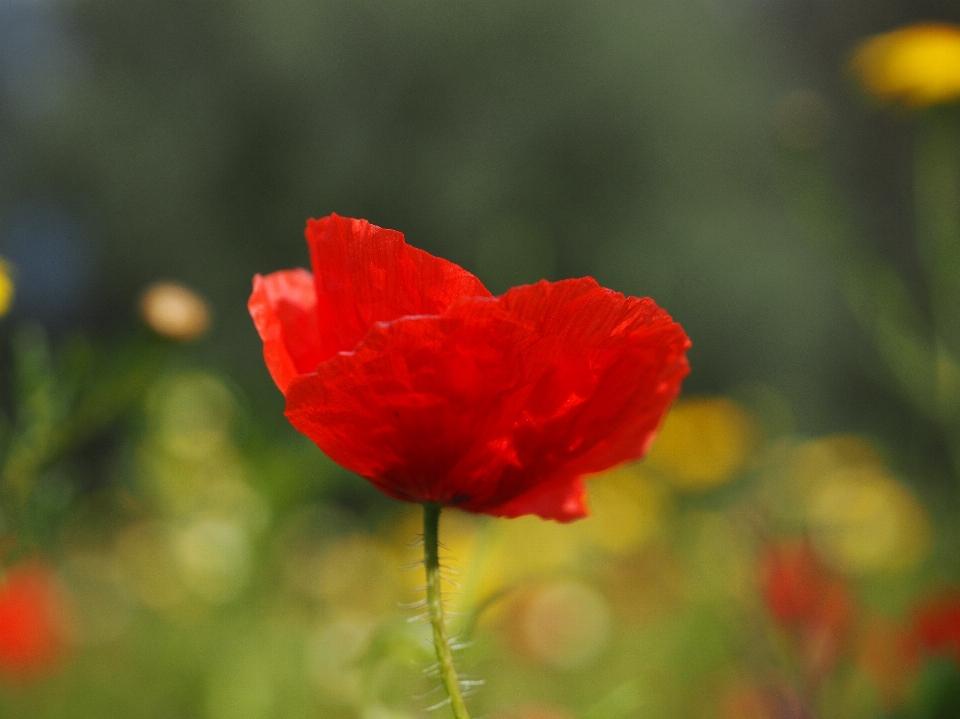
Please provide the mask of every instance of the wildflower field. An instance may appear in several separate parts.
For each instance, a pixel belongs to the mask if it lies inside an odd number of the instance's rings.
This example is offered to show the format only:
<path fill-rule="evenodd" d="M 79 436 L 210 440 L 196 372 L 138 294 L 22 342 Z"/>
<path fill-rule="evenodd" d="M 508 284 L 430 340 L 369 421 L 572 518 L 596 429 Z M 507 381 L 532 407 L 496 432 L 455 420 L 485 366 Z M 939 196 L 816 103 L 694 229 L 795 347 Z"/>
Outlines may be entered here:
<path fill-rule="evenodd" d="M 960 716 L 960 13 L 952 4 L 726 0 L 444 2 L 0 0 L 0 719 L 946 719 Z"/>

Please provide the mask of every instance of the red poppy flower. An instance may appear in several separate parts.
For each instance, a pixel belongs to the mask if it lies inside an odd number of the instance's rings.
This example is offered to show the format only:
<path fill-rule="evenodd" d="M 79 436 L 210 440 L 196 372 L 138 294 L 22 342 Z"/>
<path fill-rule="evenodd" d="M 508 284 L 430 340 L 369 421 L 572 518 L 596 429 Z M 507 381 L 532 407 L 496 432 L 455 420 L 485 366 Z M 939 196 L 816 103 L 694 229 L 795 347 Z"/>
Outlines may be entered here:
<path fill-rule="evenodd" d="M 37 676 L 55 668 L 62 659 L 68 644 L 67 613 L 64 594 L 53 572 L 40 562 L 27 562 L 10 569 L 0 585 L 0 673 L 10 678 L 27 678 Z"/>
<path fill-rule="evenodd" d="M 823 565 L 808 542 L 792 542 L 786 541 L 769 547 L 761 559 L 761 576 L 763 593 L 769 611 L 777 623 L 795 633 L 807 668 L 812 674 L 820 676 L 834 664 L 843 649 L 853 627 L 857 607 L 846 582 Z"/>
<path fill-rule="evenodd" d="M 922 648 L 933 654 L 953 657 L 960 663 L 960 591 L 953 589 L 931 597 L 919 604 L 915 611 L 913 624 L 914 634 Z"/>
<path fill-rule="evenodd" d="M 768 547 L 761 559 L 761 575 L 766 603 L 771 614 L 781 624 L 788 625 L 808 622 L 816 616 L 827 586 L 826 571 L 807 542 L 793 542 L 784 542 Z"/>
<path fill-rule="evenodd" d="M 690 343 L 682 328 L 651 300 L 625 296 L 599 286 L 592 278 L 523 285 L 494 298 L 475 276 L 456 265 L 405 244 L 402 233 L 334 215 L 308 222 L 306 232 L 314 274 L 298 269 L 255 277 L 249 308 L 263 342 L 266 365 L 286 399 L 286 417 L 335 461 L 365 478 L 390 496 L 406 501 L 439 503 L 506 518 L 529 514 L 565 521 L 586 515 L 582 477 L 643 456 L 689 368 L 685 356 Z"/>

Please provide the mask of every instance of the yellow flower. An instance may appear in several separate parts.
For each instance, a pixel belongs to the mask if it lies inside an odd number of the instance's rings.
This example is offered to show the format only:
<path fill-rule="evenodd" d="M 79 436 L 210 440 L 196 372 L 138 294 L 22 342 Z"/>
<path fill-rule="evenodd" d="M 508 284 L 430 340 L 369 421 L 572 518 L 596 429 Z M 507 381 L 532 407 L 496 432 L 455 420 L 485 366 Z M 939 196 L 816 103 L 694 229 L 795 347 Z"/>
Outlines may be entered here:
<path fill-rule="evenodd" d="M 4 316 L 9 310 L 12 303 L 14 292 L 14 285 L 11 277 L 9 265 L 0 258 L 0 317 Z"/>
<path fill-rule="evenodd" d="M 894 573 L 915 568 L 929 553 L 932 540 L 932 526 L 925 508 L 909 490 L 877 465 L 864 464 L 846 466 L 824 476 L 808 497 L 807 510 L 811 534 L 827 558 L 841 570 L 857 573 Z"/>
<path fill-rule="evenodd" d="M 858 46 L 850 64 L 869 92 L 884 101 L 901 101 L 906 104 L 919 107 L 960 100 L 960 27 L 944 24 L 925 23 L 910 26 L 869 38 Z"/>
<path fill-rule="evenodd" d="M 661 486 L 645 476 L 637 465 L 615 469 L 588 481 L 590 515 L 565 529 L 591 545 L 613 553 L 624 553 L 637 549 L 655 536 L 663 520 L 663 516 L 667 508 L 668 498 Z"/>
<path fill-rule="evenodd" d="M 702 491 L 724 484 L 738 475 L 750 460 L 758 443 L 759 430 L 753 417 L 736 403 L 726 398 L 700 398 L 679 401 L 668 414 L 643 467 L 663 477 L 677 488 L 689 491 Z"/>
<path fill-rule="evenodd" d="M 770 475 L 771 486 L 770 495 L 782 518 L 805 525 L 810 536 L 833 566 L 844 572 L 863 574 L 891 574 L 916 568 L 931 553 L 933 525 L 926 508 L 908 488 L 889 473 L 876 449 L 863 439 L 852 435 L 838 435 L 807 442 L 790 449 L 786 463 Z"/>

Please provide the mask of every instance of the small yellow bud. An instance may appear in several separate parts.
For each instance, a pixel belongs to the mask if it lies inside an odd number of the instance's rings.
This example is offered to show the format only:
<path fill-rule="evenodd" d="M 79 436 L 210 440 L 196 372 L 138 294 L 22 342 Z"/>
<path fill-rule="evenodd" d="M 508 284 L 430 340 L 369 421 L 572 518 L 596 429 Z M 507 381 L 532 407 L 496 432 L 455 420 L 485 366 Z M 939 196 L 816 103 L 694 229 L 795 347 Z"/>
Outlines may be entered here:
<path fill-rule="evenodd" d="M 183 341 L 193 340 L 205 333 L 210 323 L 210 313 L 206 302 L 196 293 L 182 285 L 172 282 L 159 282 L 150 286 L 141 297 L 140 310 L 143 321 L 153 330 L 159 334 L 172 339 Z"/>
<path fill-rule="evenodd" d="M 9 265 L 0 258 L 0 317 L 4 316 L 9 310 L 12 304 L 14 293 L 14 284 L 11 275 Z"/>

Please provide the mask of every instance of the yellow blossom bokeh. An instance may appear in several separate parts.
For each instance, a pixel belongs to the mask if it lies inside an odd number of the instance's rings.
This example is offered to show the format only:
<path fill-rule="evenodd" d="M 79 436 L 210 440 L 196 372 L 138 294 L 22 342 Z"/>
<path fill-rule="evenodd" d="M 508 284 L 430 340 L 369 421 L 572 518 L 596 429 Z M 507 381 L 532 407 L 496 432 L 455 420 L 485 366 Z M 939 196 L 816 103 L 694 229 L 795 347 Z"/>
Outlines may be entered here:
<path fill-rule="evenodd" d="M 914 568 L 929 552 L 931 540 L 930 520 L 924 508 L 910 491 L 881 467 L 867 464 L 842 467 L 824 477 L 819 485 L 810 494 L 807 506 L 811 528 L 815 539 L 825 555 L 840 569 L 855 573 L 896 572 Z"/>
<path fill-rule="evenodd" d="M 9 310 L 12 304 L 14 293 L 14 284 L 9 265 L 0 258 L 0 317 L 4 316 Z"/>
<path fill-rule="evenodd" d="M 869 38 L 858 46 L 850 65 L 869 92 L 882 101 L 899 101 L 917 108 L 960 100 L 960 27 L 946 24 L 923 23 L 902 28 Z"/>
<path fill-rule="evenodd" d="M 780 518 L 792 524 L 806 524 L 806 511 L 809 496 L 819 485 L 823 477 L 828 475 L 843 467 L 868 465 L 880 467 L 883 461 L 873 446 L 863 439 L 854 435 L 834 435 L 794 445 L 787 443 L 778 448 L 778 461 L 768 468 L 766 485 L 767 499 Z"/>
<path fill-rule="evenodd" d="M 735 478 L 745 467 L 758 445 L 759 431 L 755 420 L 746 410 L 729 398 L 698 398 L 679 401 L 668 414 L 643 466 L 661 476 L 678 489 L 689 491 L 705 491 L 721 485 Z"/>
<path fill-rule="evenodd" d="M 590 515 L 574 524 L 570 529 L 595 547 L 614 553 L 622 553 L 641 547 L 656 535 L 669 503 L 669 497 L 664 487 L 653 480 L 642 471 L 642 465 L 634 465 L 616 469 L 588 480 Z"/>
<path fill-rule="evenodd" d="M 925 508 L 913 493 L 886 469 L 883 459 L 871 443 L 855 435 L 838 435 L 805 442 L 785 450 L 786 460 L 774 469 L 770 477 L 769 499 L 781 518 L 806 528 L 826 558 L 839 570 L 856 574 L 896 573 L 916 567 L 929 554 L 931 541 L 931 520 Z"/>

